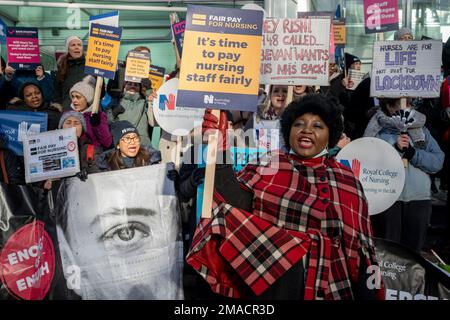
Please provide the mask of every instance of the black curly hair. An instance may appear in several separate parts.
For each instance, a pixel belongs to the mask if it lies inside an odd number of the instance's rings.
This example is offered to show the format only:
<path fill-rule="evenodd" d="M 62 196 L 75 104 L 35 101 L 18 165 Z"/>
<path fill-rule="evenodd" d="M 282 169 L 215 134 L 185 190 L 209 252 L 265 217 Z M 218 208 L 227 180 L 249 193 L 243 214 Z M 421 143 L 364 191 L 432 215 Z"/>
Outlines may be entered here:
<path fill-rule="evenodd" d="M 296 119 L 304 114 L 309 113 L 319 116 L 327 126 L 329 130 L 329 140 L 328 147 L 331 148 L 335 146 L 339 140 L 342 134 L 344 129 L 343 108 L 336 98 L 317 93 L 311 93 L 313 94 L 308 94 L 297 100 L 292 101 L 285 110 L 281 118 L 281 128 L 286 147 L 290 149 L 289 141 L 290 133 L 292 125 Z"/>

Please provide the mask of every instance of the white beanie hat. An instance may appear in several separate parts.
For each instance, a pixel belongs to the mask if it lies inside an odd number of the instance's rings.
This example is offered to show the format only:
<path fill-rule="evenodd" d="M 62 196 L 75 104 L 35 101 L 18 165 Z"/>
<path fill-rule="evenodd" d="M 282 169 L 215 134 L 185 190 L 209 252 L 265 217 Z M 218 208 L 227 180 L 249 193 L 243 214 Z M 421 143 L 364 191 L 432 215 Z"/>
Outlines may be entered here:
<path fill-rule="evenodd" d="M 70 89 L 69 93 L 71 96 L 72 92 L 78 92 L 86 98 L 88 105 L 91 105 L 93 101 L 94 97 L 95 90 L 96 80 L 93 76 L 89 75 L 85 77 L 84 77 L 82 81 L 78 82 Z"/>
<path fill-rule="evenodd" d="M 65 41 L 65 44 L 66 52 L 68 52 L 70 43 L 71 41 L 76 40 L 80 41 L 82 44 L 82 40 L 78 37 L 73 35 L 68 37 L 67 37 Z"/>

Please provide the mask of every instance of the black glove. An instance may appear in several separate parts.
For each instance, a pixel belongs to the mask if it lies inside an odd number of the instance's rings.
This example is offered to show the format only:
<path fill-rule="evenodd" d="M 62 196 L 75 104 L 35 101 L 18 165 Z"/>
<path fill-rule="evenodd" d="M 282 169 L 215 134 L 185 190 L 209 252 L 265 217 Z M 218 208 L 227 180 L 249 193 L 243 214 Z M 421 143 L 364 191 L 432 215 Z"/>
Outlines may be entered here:
<path fill-rule="evenodd" d="M 414 156 L 416 151 L 414 147 L 410 146 L 404 151 L 403 157 L 409 160 L 411 160 Z"/>
<path fill-rule="evenodd" d="M 95 127 L 99 126 L 101 122 L 100 113 L 92 113 L 89 120 L 90 120 L 91 125 L 94 127 Z"/>
<path fill-rule="evenodd" d="M 151 80 L 147 78 L 143 78 L 141 81 L 141 86 L 147 90 L 147 89 L 151 89 Z"/>
<path fill-rule="evenodd" d="M 81 168 L 80 173 L 79 171 L 76 175 L 80 180 L 84 182 L 85 181 L 87 180 L 88 174 L 87 169 L 85 168 Z"/>
<path fill-rule="evenodd" d="M 117 118 L 118 115 L 123 113 L 125 112 L 125 108 L 120 104 L 116 104 L 112 105 L 112 114 L 114 118 Z"/>
<path fill-rule="evenodd" d="M 174 182 L 174 186 L 176 191 L 179 192 L 179 175 L 178 171 L 174 169 L 169 169 L 167 173 L 167 178 L 172 181 Z"/>
<path fill-rule="evenodd" d="M 193 187 L 197 188 L 203 182 L 205 175 L 205 167 L 201 167 L 203 168 L 196 168 L 192 173 L 190 177 L 190 183 Z"/>

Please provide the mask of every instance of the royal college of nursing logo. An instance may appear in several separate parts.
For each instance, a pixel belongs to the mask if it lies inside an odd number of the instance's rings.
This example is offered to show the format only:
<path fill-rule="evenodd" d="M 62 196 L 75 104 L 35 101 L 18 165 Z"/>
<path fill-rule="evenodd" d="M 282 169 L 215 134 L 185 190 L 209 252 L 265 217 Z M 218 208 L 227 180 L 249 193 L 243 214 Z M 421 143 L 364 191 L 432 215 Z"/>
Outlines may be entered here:
<path fill-rule="evenodd" d="M 206 104 L 210 104 L 214 103 L 214 96 L 212 95 L 204 95 L 204 103 Z"/>
<path fill-rule="evenodd" d="M 176 97 L 174 94 L 170 94 L 166 95 L 165 94 L 161 94 L 159 97 L 159 109 L 164 111 L 165 109 L 170 110 L 175 110 L 175 105 Z"/>

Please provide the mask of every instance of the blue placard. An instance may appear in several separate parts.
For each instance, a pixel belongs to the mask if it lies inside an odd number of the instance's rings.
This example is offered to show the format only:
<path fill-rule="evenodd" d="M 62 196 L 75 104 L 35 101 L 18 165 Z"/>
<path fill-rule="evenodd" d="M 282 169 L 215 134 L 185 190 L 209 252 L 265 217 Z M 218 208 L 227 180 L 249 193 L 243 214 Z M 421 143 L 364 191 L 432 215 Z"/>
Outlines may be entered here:
<path fill-rule="evenodd" d="M 239 172 L 248 164 L 256 164 L 261 157 L 267 153 L 267 149 L 255 148 L 245 148 L 231 147 L 229 151 L 230 153 L 231 159 L 233 159 L 233 168 L 235 172 Z M 204 183 L 203 183 L 198 186 L 197 190 L 196 209 L 196 219 L 197 223 L 200 221 L 202 205 L 203 201 Z M 205 167 L 206 163 L 205 162 L 207 151 L 207 146 L 202 144 L 202 148 L 198 150 L 199 153 L 198 158 L 201 163 L 197 165 L 200 168 Z"/>
<path fill-rule="evenodd" d="M 20 136 L 24 134 L 38 133 L 47 131 L 47 126 L 48 114 L 41 112 L 32 112 L 4 110 L 0 110 L 0 137 L 5 143 L 6 147 L 17 155 L 23 156 L 23 145 Z"/>

